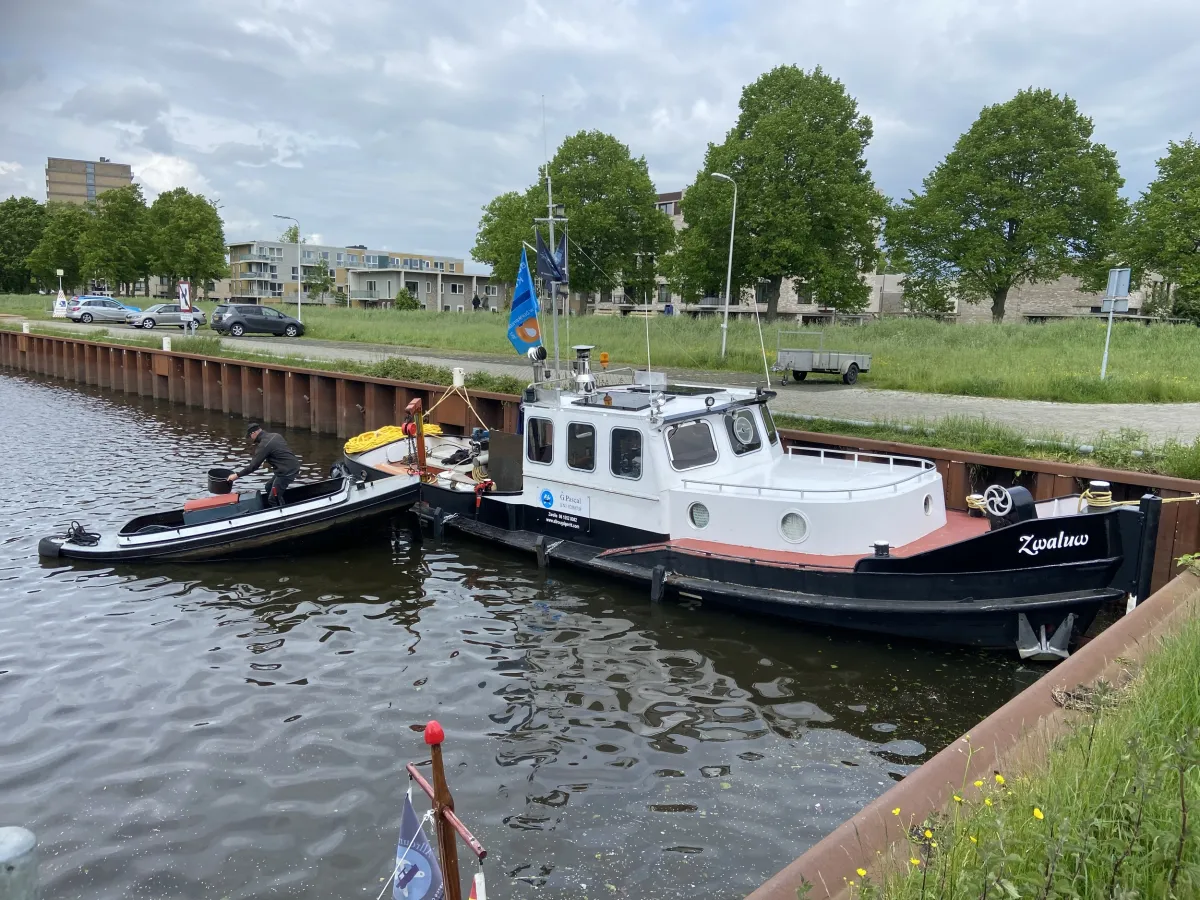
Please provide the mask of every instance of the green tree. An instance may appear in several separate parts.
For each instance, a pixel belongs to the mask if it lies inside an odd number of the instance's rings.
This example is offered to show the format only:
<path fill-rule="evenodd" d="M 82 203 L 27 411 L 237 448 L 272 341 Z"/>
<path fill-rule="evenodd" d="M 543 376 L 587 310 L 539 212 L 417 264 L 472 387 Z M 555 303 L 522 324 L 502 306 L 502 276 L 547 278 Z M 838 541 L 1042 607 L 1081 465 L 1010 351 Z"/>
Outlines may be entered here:
<path fill-rule="evenodd" d="M 147 277 L 150 270 L 151 241 L 147 218 L 147 208 L 139 185 L 135 183 L 121 188 L 112 189 L 100 194 L 92 204 L 94 213 L 81 237 L 80 248 L 83 272 L 86 277 L 104 278 L 111 289 L 122 286 L 130 287 L 140 278 Z"/>
<path fill-rule="evenodd" d="M 314 264 L 303 266 L 304 272 L 303 277 L 305 289 L 309 297 L 318 296 L 323 300 L 327 294 L 334 289 L 335 282 L 334 273 L 330 271 L 328 263 L 325 259 L 319 259 Z"/>
<path fill-rule="evenodd" d="M 668 217 L 656 208 L 656 194 L 644 157 L 632 158 L 628 147 L 610 135 L 597 131 L 582 131 L 565 139 L 548 165 L 556 204 L 564 205 L 569 222 L 570 289 L 584 293 L 613 286 L 613 280 L 623 276 L 652 284 L 656 262 L 673 247 L 674 230 Z M 509 283 L 515 282 L 523 241 L 533 244 L 533 218 L 547 216 L 546 170 L 542 166 L 537 181 L 522 194 L 511 192 L 498 196 L 485 206 L 472 258 L 491 266 L 495 277 Z"/>
<path fill-rule="evenodd" d="M 63 269 L 62 284 L 70 290 L 83 282 L 80 248 L 83 233 L 90 226 L 91 212 L 81 204 L 52 202 L 45 205 L 45 226 L 40 239 L 28 258 L 28 265 L 36 278 L 48 287 L 58 287 L 57 269 Z"/>
<path fill-rule="evenodd" d="M 294 224 L 284 230 L 279 239 L 282 243 L 297 243 L 302 244 L 307 242 L 299 234 L 298 225 Z"/>
<path fill-rule="evenodd" d="M 411 291 L 407 288 L 401 288 L 397 293 L 395 297 L 395 309 L 405 311 L 413 311 L 423 309 L 422 305 L 418 297 Z"/>
<path fill-rule="evenodd" d="M 1158 175 L 1135 203 L 1124 243 L 1125 261 L 1141 273 L 1158 275 L 1162 280 L 1148 283 L 1148 276 L 1141 279 L 1144 286 L 1149 286 L 1152 301 L 1165 312 L 1169 311 L 1200 322 L 1200 146 L 1193 137 L 1180 143 L 1170 142 L 1165 156 L 1157 161 Z"/>
<path fill-rule="evenodd" d="M 32 198 L 12 196 L 0 203 L 0 290 L 25 293 L 31 290 L 33 273 L 28 258 L 40 242 L 45 223 L 45 208 Z"/>
<path fill-rule="evenodd" d="M 527 200 L 527 195 L 513 191 L 499 195 L 484 206 L 475 244 L 471 252 L 472 259 L 490 266 L 494 277 L 509 284 L 515 283 L 519 267 L 522 241 L 533 243 L 533 219 L 540 213 Z M 540 215 L 545 216 L 544 203 Z M 530 259 L 531 265 L 535 265 L 535 260 Z"/>
<path fill-rule="evenodd" d="M 1062 275 L 1092 273 L 1126 211 L 1118 192 L 1123 183 L 1113 151 L 1092 141 L 1093 125 L 1069 97 L 1031 88 L 1019 92 L 1011 101 L 987 107 L 941 163 L 924 179 L 922 194 L 914 193 L 891 210 L 886 229 L 887 243 L 906 269 L 905 298 L 925 308 L 944 309 L 954 295 L 968 302 L 991 301 L 994 321 L 1003 321 L 1008 293 L 1022 283 L 1052 280 Z"/>
<path fill-rule="evenodd" d="M 171 296 L 175 294 L 175 284 L 183 278 L 197 285 L 224 277 L 228 271 L 225 261 L 226 248 L 222 222 L 216 209 L 208 200 L 181 187 L 159 195 L 149 209 L 148 216 L 150 266 L 153 272 L 171 280 Z"/>
<path fill-rule="evenodd" d="M 887 206 L 868 172 L 864 154 L 873 132 L 871 120 L 862 114 L 842 83 L 817 67 L 810 73 L 793 66 L 779 66 L 743 89 L 738 119 L 721 144 L 709 144 L 702 170 L 683 196 L 682 209 L 686 227 L 680 238 L 680 247 L 668 270 L 674 286 L 686 299 L 723 293 L 734 187 L 712 175 L 719 172 L 733 178 L 739 189 L 731 293 L 762 283 L 770 319 L 776 316 L 781 285 L 790 279 L 798 294 L 839 310 L 855 311 L 868 303 L 869 289 L 859 274 L 875 267 L 879 222 Z"/>

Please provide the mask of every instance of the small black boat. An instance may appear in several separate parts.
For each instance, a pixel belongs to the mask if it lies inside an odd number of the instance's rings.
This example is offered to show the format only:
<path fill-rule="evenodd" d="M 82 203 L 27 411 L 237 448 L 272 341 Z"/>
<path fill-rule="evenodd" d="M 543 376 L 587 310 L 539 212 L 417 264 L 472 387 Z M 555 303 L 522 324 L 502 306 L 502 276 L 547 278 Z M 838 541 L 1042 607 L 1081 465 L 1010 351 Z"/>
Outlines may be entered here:
<path fill-rule="evenodd" d="M 331 479 L 287 488 L 284 507 L 266 505 L 264 492 L 227 493 L 188 501 L 183 508 L 137 516 L 115 533 L 97 534 L 75 523 L 65 535 L 43 538 L 38 546 L 40 556 L 112 562 L 183 561 L 216 560 L 270 556 L 310 544 L 314 537 L 326 542 L 330 532 L 354 526 L 410 508 L 419 498 L 420 482 L 415 476 L 398 475 L 370 481 L 339 472 Z"/>

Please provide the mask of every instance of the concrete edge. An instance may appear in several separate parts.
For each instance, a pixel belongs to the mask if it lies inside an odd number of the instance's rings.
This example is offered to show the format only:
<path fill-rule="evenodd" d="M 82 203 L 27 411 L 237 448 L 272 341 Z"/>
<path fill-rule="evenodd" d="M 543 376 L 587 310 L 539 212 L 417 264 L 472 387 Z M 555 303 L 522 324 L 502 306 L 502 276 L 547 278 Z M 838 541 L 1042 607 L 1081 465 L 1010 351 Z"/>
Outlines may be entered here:
<path fill-rule="evenodd" d="M 904 840 L 907 827 L 946 807 L 965 781 L 990 777 L 1027 737 L 1044 743 L 1066 725 L 1066 715 L 1051 696 L 1055 689 L 1072 690 L 1102 677 L 1114 682 L 1125 663 L 1142 659 L 1163 635 L 1176 628 L 1200 598 L 1200 576 L 1185 572 L 1175 579 L 973 728 L 856 814 L 750 894 L 747 900 L 794 900 L 803 878 L 814 885 L 806 900 L 828 900 L 844 893 L 846 879 L 856 878 L 855 868 L 877 869 L 881 853 L 886 855 L 894 843 Z M 968 769 L 968 738 L 973 751 Z M 896 807 L 902 811 L 899 817 L 891 813 Z"/>

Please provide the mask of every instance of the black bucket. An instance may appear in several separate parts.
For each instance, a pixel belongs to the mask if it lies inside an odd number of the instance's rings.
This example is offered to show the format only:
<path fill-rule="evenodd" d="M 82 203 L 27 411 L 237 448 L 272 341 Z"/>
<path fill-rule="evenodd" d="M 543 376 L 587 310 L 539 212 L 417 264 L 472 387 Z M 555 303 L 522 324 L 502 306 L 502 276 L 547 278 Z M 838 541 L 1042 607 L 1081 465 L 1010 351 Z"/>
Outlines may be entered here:
<path fill-rule="evenodd" d="M 227 478 L 234 473 L 233 469 L 223 468 L 213 468 L 208 471 L 208 490 L 214 494 L 225 494 L 231 492 L 232 485 Z"/>

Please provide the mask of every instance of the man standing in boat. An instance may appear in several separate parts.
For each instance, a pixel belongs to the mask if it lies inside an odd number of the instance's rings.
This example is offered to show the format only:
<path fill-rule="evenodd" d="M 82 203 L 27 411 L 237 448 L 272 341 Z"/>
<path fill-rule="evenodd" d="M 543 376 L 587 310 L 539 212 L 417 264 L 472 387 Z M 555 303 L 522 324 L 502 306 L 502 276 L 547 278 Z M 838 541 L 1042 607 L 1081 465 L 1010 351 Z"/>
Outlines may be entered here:
<path fill-rule="evenodd" d="M 301 461 L 288 446 L 281 434 L 264 432 L 258 423 L 251 423 L 247 429 L 247 439 L 257 446 L 253 457 L 248 465 L 228 478 L 231 483 L 256 471 L 266 462 L 275 471 L 268 489 L 267 505 L 276 504 L 283 507 L 286 487 L 298 476 Z"/>

